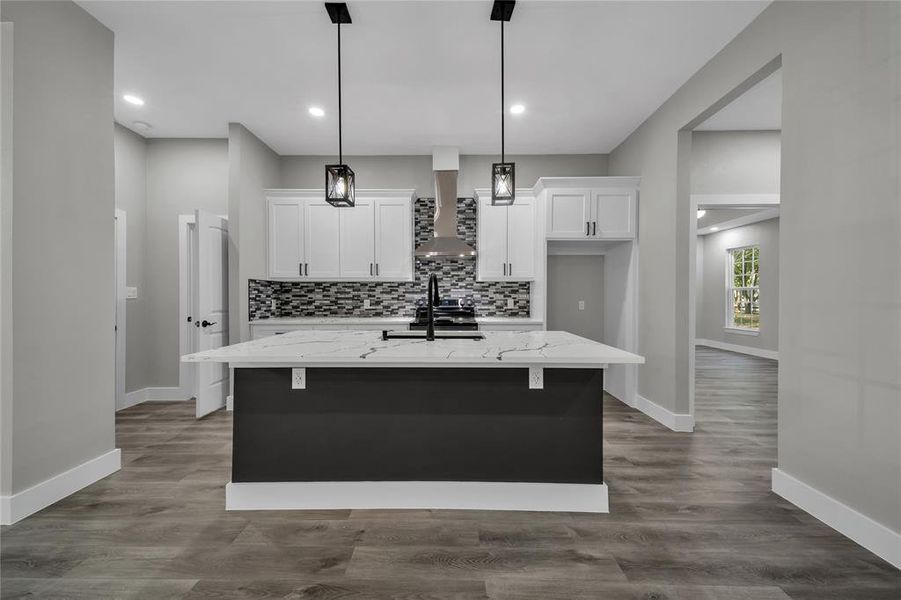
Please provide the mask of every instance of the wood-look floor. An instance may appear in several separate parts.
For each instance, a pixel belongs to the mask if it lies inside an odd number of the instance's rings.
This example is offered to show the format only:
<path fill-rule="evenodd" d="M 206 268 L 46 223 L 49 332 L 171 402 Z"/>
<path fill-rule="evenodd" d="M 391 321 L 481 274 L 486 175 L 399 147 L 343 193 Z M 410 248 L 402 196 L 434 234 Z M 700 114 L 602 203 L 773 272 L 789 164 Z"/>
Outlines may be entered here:
<path fill-rule="evenodd" d="M 224 512 L 224 485 L 229 478 L 230 416 L 222 411 L 197 422 L 188 403 L 146 403 L 117 414 L 117 441 L 125 460 L 123 470 L 2 532 L 2 598 L 101 598 L 405 598 L 567 599 L 774 600 L 898 600 L 901 596 L 901 576 L 894 568 L 770 492 L 770 470 L 776 459 L 776 362 L 702 348 L 698 349 L 697 426 L 694 434 L 674 433 L 612 399 L 605 399 L 606 479 L 610 488 L 610 515 L 434 511 Z"/>

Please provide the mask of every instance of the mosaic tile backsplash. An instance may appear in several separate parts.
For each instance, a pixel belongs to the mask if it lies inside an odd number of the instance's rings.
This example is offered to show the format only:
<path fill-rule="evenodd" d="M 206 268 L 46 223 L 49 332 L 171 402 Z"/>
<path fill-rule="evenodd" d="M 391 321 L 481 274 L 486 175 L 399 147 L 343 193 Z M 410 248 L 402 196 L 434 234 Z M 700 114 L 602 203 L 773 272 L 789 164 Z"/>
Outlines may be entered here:
<path fill-rule="evenodd" d="M 426 295 L 428 277 L 431 272 L 438 273 L 441 296 L 463 297 L 470 296 L 475 300 L 477 316 L 530 317 L 530 282 L 477 282 L 475 275 L 476 259 L 456 259 L 436 261 L 422 261 L 416 258 L 413 282 L 318 282 L 249 280 L 249 319 L 253 320 L 278 317 L 333 316 L 411 316 L 415 311 L 415 302 Z M 434 199 L 421 198 L 414 202 L 414 242 L 416 246 L 428 240 L 433 234 Z M 477 216 L 475 199 L 458 199 L 458 235 L 469 244 L 476 248 Z M 370 299 L 371 308 L 363 309 L 363 299 Z M 508 309 L 506 305 L 509 298 L 514 300 L 514 308 Z M 275 299 L 275 311 L 270 305 Z"/>

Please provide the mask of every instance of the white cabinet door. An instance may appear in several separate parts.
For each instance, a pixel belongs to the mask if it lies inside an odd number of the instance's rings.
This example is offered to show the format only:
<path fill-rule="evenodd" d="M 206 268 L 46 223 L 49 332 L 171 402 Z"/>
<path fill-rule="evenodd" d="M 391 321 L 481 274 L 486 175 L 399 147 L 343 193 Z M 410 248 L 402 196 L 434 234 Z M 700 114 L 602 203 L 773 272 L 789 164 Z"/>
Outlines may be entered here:
<path fill-rule="evenodd" d="M 376 276 L 381 279 L 402 280 L 412 281 L 413 277 L 412 206 L 410 200 L 398 199 L 377 199 L 375 203 L 375 254 Z"/>
<path fill-rule="evenodd" d="M 590 228 L 592 198 L 589 190 L 572 189 L 572 190 L 549 191 L 547 195 L 547 232 L 548 238 L 557 239 L 578 239 L 585 238 L 590 235 L 589 226 Z"/>
<path fill-rule="evenodd" d="M 309 200 L 304 203 L 304 276 L 312 278 L 339 278 L 339 213 L 342 209 L 334 207 L 323 200 L 317 201 Z"/>
<path fill-rule="evenodd" d="M 477 227 L 477 279 L 481 281 L 504 279 L 507 273 L 507 206 L 491 206 L 490 194 L 486 197 L 479 196 Z"/>
<path fill-rule="evenodd" d="M 595 213 L 592 221 L 592 235 L 597 238 L 608 239 L 630 239 L 635 237 L 634 210 L 634 192 L 627 190 L 593 191 L 593 206 Z"/>
<path fill-rule="evenodd" d="M 345 207 L 333 209 L 338 213 L 340 232 L 340 249 L 339 270 L 341 279 L 367 279 L 374 276 L 374 214 L 372 202 L 357 201 L 354 207 Z"/>
<path fill-rule="evenodd" d="M 268 268 L 269 276 L 275 278 L 293 278 L 302 276 L 303 250 L 303 202 L 299 199 L 279 199 L 271 198 L 268 202 Z"/>
<path fill-rule="evenodd" d="M 531 197 L 521 198 L 518 194 L 515 203 L 507 207 L 507 278 L 515 280 L 529 280 L 535 277 L 535 253 L 537 240 L 536 213 L 536 206 L 535 199 Z"/>

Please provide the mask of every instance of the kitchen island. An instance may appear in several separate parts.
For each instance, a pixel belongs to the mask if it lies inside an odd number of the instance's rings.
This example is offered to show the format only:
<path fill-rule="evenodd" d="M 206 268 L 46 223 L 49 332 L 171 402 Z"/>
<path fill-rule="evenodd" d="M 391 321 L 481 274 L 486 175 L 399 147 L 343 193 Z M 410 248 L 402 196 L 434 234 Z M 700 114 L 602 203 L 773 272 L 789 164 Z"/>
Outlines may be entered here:
<path fill-rule="evenodd" d="M 433 508 L 607 512 L 607 491 L 603 478 L 602 390 L 604 369 L 610 364 L 643 363 L 640 356 L 561 331 L 483 332 L 483 339 L 384 339 L 379 331 L 298 331 L 185 356 L 184 361 L 228 363 L 234 371 L 234 423 L 231 482 L 226 489 L 226 509 Z"/>

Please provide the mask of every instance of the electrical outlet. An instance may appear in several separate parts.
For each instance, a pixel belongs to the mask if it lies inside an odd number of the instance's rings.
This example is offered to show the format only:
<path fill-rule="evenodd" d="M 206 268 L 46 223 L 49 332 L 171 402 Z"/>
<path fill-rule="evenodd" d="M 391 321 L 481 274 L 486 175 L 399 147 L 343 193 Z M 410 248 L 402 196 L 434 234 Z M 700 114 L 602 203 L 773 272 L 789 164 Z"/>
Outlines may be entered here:
<path fill-rule="evenodd" d="M 371 300 L 369 299 L 364 299 L 363 302 L 363 309 L 371 309 Z"/>
<path fill-rule="evenodd" d="M 585 309 L 585 301 L 583 300 L 579 300 L 578 303 L 578 310 L 580 311 L 584 311 Z"/>
<path fill-rule="evenodd" d="M 276 311 L 276 301 L 275 299 L 271 299 L 270 302 L 270 308 L 272 311 Z"/>
<path fill-rule="evenodd" d="M 292 382 L 291 389 L 305 389 L 306 385 L 306 381 L 305 368 L 292 368 Z"/>
<path fill-rule="evenodd" d="M 506 305 L 507 310 L 508 309 L 513 309 L 515 308 L 515 304 L 513 299 L 508 297 Z"/>
<path fill-rule="evenodd" d="M 126 287 L 126 298 L 129 299 L 136 299 L 138 298 L 138 294 L 137 287 Z"/>

